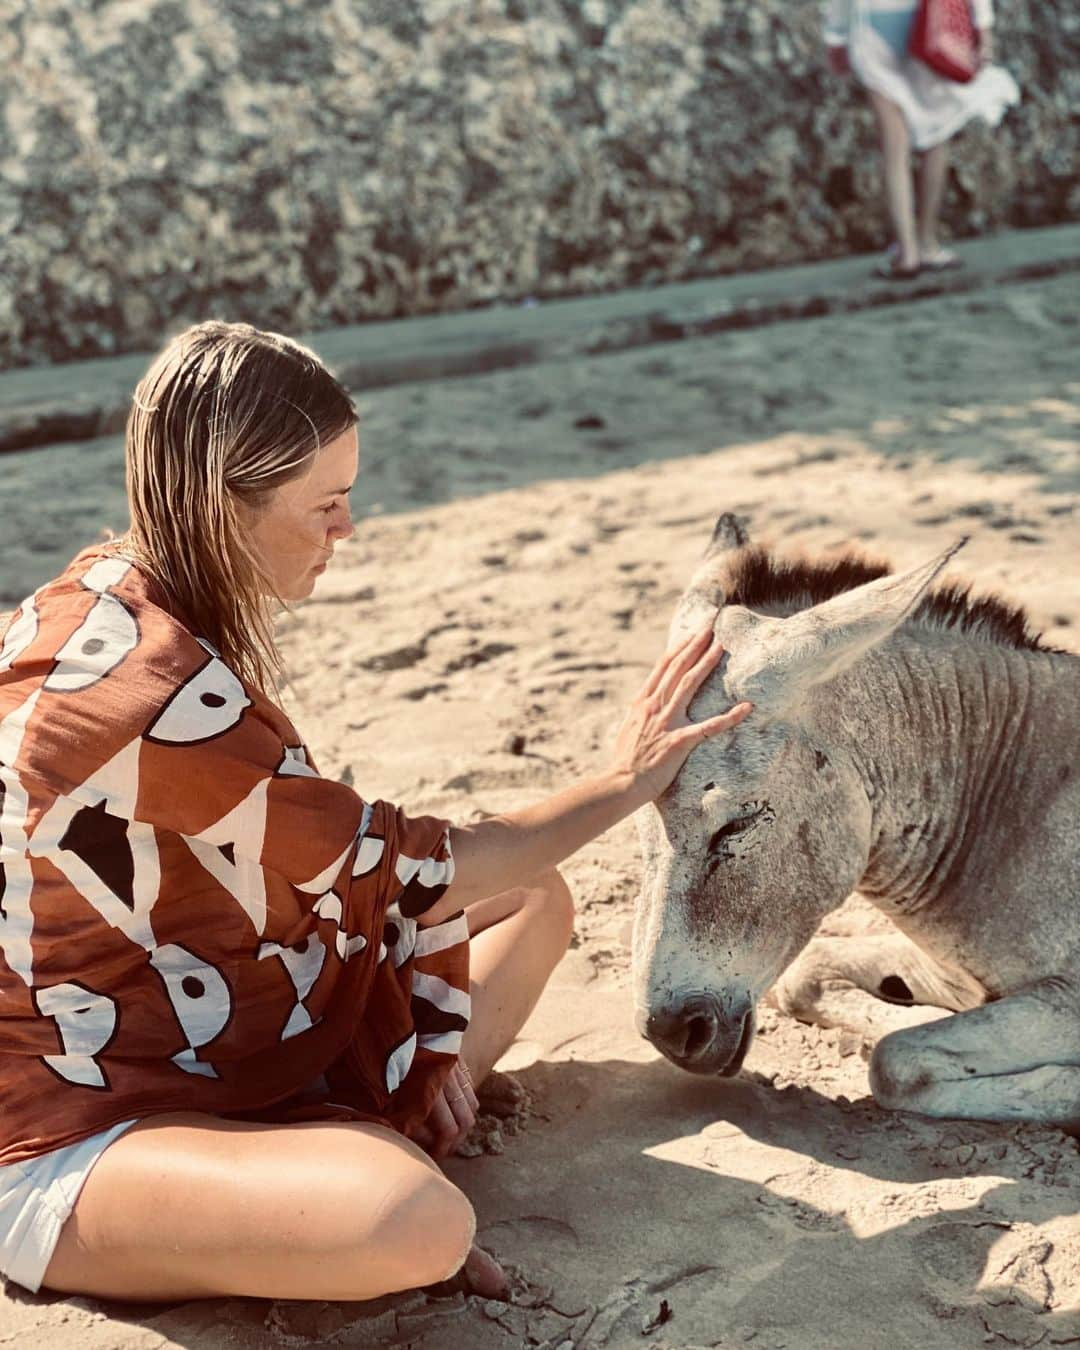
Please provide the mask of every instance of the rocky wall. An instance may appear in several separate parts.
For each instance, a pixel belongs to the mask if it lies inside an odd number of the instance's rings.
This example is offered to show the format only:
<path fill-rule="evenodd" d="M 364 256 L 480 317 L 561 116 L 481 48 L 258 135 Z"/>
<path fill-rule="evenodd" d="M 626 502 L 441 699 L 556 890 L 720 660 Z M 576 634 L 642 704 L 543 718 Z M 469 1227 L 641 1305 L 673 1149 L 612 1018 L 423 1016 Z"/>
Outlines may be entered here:
<path fill-rule="evenodd" d="M 0 366 L 153 347 L 181 323 L 214 314 L 297 332 L 357 320 L 612 288 L 823 257 L 877 246 L 885 240 L 880 171 L 868 114 L 854 86 L 824 70 L 818 0 L 0 0 Z M 1076 171 L 1080 12 L 1073 4 L 999 0 L 998 52 L 1023 86 L 1024 102 L 996 133 L 969 129 L 957 143 L 946 217 L 953 234 L 1059 221 L 1080 213 Z"/>

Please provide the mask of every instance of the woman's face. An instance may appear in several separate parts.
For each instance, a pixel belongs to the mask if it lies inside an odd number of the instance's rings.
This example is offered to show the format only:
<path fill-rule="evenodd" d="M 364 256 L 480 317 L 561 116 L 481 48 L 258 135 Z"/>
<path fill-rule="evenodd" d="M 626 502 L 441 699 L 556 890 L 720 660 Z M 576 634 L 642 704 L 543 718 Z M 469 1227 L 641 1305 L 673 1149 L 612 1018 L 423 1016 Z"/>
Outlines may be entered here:
<path fill-rule="evenodd" d="M 324 446 L 299 477 L 278 487 L 253 518 L 251 541 L 278 594 L 284 600 L 295 601 L 307 598 L 332 555 L 336 543 L 353 535 L 348 495 L 358 470 L 358 438 L 355 426 Z"/>

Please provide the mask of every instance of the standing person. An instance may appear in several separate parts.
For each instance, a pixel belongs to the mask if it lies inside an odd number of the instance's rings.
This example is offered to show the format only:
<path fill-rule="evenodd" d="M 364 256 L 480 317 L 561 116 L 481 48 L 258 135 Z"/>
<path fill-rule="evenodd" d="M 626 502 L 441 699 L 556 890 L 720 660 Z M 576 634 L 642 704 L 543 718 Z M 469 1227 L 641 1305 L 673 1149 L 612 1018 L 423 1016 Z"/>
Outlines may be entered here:
<path fill-rule="evenodd" d="M 827 0 L 825 37 L 830 67 L 835 74 L 853 73 L 866 90 L 877 121 L 884 162 L 886 202 L 895 241 L 875 273 L 887 280 L 909 280 L 921 272 L 946 270 L 961 265 L 955 253 L 940 244 L 939 221 L 948 164 L 948 140 L 969 121 L 979 116 L 992 126 L 998 124 L 1007 108 L 1019 101 L 1019 91 L 1013 76 L 993 63 L 993 0 L 970 0 L 973 20 L 977 31 L 981 66 L 973 81 L 961 84 L 943 77 L 909 54 L 909 41 L 918 6 L 915 0 Z M 921 152 L 917 192 L 913 192 L 910 150 Z"/>
<path fill-rule="evenodd" d="M 474 1121 L 479 1085 L 522 1025 L 570 938 L 572 902 L 555 864 L 667 788 L 693 747 L 740 722 L 750 707 L 692 723 L 687 706 L 721 654 L 709 627 L 660 660 L 627 714 L 609 768 L 529 808 L 461 827 L 359 797 L 349 786 L 322 778 L 277 699 L 273 606 L 307 598 L 338 544 L 353 533 L 348 496 L 358 469 L 357 415 L 347 393 L 306 348 L 247 326 L 210 322 L 190 329 L 168 345 L 138 386 L 125 437 L 131 528 L 122 539 L 83 550 L 63 573 L 21 604 L 0 650 L 0 1272 L 28 1288 L 148 1300 L 220 1295 L 359 1300 L 444 1279 L 463 1267 L 467 1288 L 497 1297 L 505 1284 L 496 1262 L 475 1248 L 472 1207 L 436 1166 Z"/>

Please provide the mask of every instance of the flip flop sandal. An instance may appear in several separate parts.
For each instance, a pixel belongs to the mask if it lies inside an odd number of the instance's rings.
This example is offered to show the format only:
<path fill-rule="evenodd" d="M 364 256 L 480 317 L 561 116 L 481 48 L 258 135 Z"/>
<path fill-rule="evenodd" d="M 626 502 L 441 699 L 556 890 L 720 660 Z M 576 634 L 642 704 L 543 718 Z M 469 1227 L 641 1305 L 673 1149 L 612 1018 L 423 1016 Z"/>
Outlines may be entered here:
<path fill-rule="evenodd" d="M 917 264 L 912 267 L 899 267 L 890 258 L 874 268 L 874 276 L 879 279 L 892 282 L 910 281 L 916 279 L 922 270 L 922 264 Z"/>
<path fill-rule="evenodd" d="M 928 259 L 923 259 L 921 266 L 925 271 L 938 272 L 960 269 L 963 265 L 962 260 L 956 255 L 947 251 L 942 252 Z"/>

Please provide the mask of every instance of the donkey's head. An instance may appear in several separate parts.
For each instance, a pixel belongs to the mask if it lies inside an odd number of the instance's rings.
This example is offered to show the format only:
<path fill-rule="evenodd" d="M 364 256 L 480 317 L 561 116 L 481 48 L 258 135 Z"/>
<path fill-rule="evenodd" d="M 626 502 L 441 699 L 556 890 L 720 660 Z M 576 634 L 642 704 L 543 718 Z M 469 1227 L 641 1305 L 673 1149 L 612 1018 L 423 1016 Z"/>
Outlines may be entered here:
<path fill-rule="evenodd" d="M 732 516 L 722 516 L 706 556 L 679 603 L 671 628 L 672 639 L 688 634 L 718 609 L 715 626 L 727 653 L 690 708 L 696 721 L 748 699 L 756 709 L 742 726 L 695 749 L 667 793 L 637 815 L 645 865 L 634 935 L 635 996 L 640 1030 L 674 1063 L 693 1072 L 734 1074 L 753 1040 L 755 1004 L 809 940 L 823 915 L 836 907 L 859 881 L 870 855 L 872 815 L 865 776 L 852 749 L 858 738 L 843 732 L 865 710 L 845 707 L 842 683 L 815 694 L 903 622 L 955 549 L 906 574 L 880 576 L 803 609 L 773 594 L 764 606 L 730 602 L 732 578 L 765 563 Z"/>

